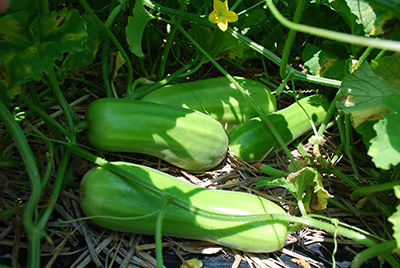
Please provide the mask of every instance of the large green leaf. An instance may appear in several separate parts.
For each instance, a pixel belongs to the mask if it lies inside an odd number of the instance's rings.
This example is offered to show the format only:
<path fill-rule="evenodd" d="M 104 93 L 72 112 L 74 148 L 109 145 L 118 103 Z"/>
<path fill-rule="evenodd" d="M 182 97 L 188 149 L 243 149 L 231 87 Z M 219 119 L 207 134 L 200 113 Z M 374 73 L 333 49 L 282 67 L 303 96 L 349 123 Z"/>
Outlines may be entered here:
<path fill-rule="evenodd" d="M 88 16 L 83 16 L 84 22 L 85 20 L 88 36 L 87 41 L 83 43 L 83 51 L 78 52 L 74 54 L 71 63 L 77 67 L 82 68 L 87 66 L 92 63 L 96 56 L 99 47 L 104 38 L 104 33 L 101 28 L 97 24 L 97 23 Z"/>
<path fill-rule="evenodd" d="M 400 59 L 399 55 L 394 55 L 390 57 L 385 57 L 377 61 L 371 62 L 372 68 L 366 62 L 357 70 L 343 80 L 340 91 L 341 96 L 336 104 L 338 109 L 342 110 L 346 113 L 351 113 L 353 118 L 353 124 L 356 127 L 366 120 L 373 120 L 380 119 L 382 114 L 390 112 L 382 100 L 387 96 L 393 94 L 400 95 Z"/>
<path fill-rule="evenodd" d="M 392 111 L 392 113 L 383 115 L 383 119 L 374 125 L 374 129 L 376 132 L 376 137 L 371 140 L 371 145 L 368 151 L 368 155 L 370 155 L 376 167 L 388 170 L 392 165 L 394 166 L 400 163 L 400 104 L 400 95 L 390 95 L 383 99 L 383 103 Z"/>
<path fill-rule="evenodd" d="M 29 18 L 31 14 L 24 12 L 19 12 L 0 18 L 0 91 L 0 100 L 4 102 L 7 106 L 9 104 L 10 100 L 13 96 L 12 92 L 16 93 L 18 89 L 17 83 L 19 79 L 12 75 L 17 68 L 22 68 L 18 63 L 21 60 L 13 60 L 13 57 L 18 57 L 20 51 L 30 47 L 32 43 L 31 41 L 32 37 L 28 30 L 31 22 Z M 11 87 L 10 84 L 14 84 Z M 28 49 L 27 53 L 29 53 Z"/>
<path fill-rule="evenodd" d="M 42 16 L 33 18 L 30 14 L 22 11 L 5 16 L 0 19 L 0 61 L 1 81 L 10 91 L 20 84 L 40 77 L 44 73 L 48 73 L 49 67 L 55 63 L 55 60 L 61 60 L 65 52 L 75 52 L 82 51 L 82 45 L 86 40 L 87 36 L 85 24 L 81 18 L 77 10 L 69 10 L 65 9 L 58 12 L 55 11 Z"/>
<path fill-rule="evenodd" d="M 374 3 L 369 3 L 365 1 L 361 0 L 336 0 L 333 5 L 341 16 L 344 18 L 347 23 L 353 30 L 353 34 L 358 34 L 358 31 L 362 29 L 366 35 L 374 35 L 374 36 L 383 34 L 385 31 L 385 25 L 395 17 L 393 13 L 387 10 L 382 8 Z"/>
<path fill-rule="evenodd" d="M 350 27 L 352 31 L 353 34 L 358 34 L 362 31 L 362 27 L 358 21 L 356 15 L 352 13 L 352 12 L 346 0 L 337 0 L 331 2 L 331 6 L 343 19 Z"/>
<path fill-rule="evenodd" d="M 370 142 L 375 136 L 376 138 L 376 133 L 373 127 L 378 121 L 379 120 L 369 120 L 362 123 L 357 127 L 355 129 L 362 137 L 363 142 L 368 150 L 369 146 L 370 148 Z"/>
<path fill-rule="evenodd" d="M 395 86 L 396 87 L 400 88 L 400 54 L 393 54 L 392 56 L 386 57 L 379 60 L 372 60 L 370 64 L 371 68 L 378 77 L 383 80 Z"/>
<path fill-rule="evenodd" d="M 399 1 L 397 0 L 365 0 L 371 4 L 381 7 L 381 8 L 389 11 L 394 13 L 399 20 L 400 18 L 400 8 Z"/>
<path fill-rule="evenodd" d="M 26 0 L 11 0 L 9 4 L 8 14 L 14 13 L 19 11 L 23 11 L 33 14 L 38 11 L 40 10 L 39 2 L 38 1 Z"/>
<path fill-rule="evenodd" d="M 237 24 L 240 29 L 241 33 L 244 35 L 254 35 L 259 34 L 265 31 L 265 29 L 263 25 L 263 23 L 269 23 L 267 22 L 268 20 L 264 8 L 256 8 L 258 9 L 253 9 L 248 11 L 245 13 L 243 13 Z"/>

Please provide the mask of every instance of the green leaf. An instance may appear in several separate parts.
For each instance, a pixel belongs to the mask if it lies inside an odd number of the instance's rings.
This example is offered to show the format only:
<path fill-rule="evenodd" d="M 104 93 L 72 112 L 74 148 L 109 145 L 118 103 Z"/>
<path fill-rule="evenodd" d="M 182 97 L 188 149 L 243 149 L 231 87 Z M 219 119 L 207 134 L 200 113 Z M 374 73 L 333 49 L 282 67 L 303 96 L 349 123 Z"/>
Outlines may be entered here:
<path fill-rule="evenodd" d="M 245 46 L 242 42 L 239 41 L 227 32 L 216 30 L 213 35 L 211 41 L 210 46 L 210 50 L 209 52 L 211 56 L 216 59 L 223 58 L 229 58 L 234 59 L 242 57 Z"/>
<path fill-rule="evenodd" d="M 33 18 L 26 12 L 18 12 L 0 18 L 0 69 L 2 73 L 1 79 L 10 91 L 22 83 L 36 79 L 41 77 L 43 73 L 48 73 L 49 67 L 54 65 L 56 59 L 61 60 L 64 52 L 77 52 L 83 50 L 82 44 L 86 41 L 87 35 L 84 21 L 81 18 L 77 10 L 69 10 L 65 9 L 58 12 L 55 11 L 40 17 Z M 42 26 L 39 33 L 39 25 Z"/>
<path fill-rule="evenodd" d="M 78 52 L 74 54 L 71 63 L 77 67 L 82 68 L 86 67 L 93 62 L 98 51 L 100 45 L 104 38 L 104 33 L 94 20 L 93 20 L 88 16 L 83 16 L 83 20 L 85 21 L 87 29 L 88 36 L 87 41 L 83 43 L 83 51 Z"/>
<path fill-rule="evenodd" d="M 339 28 L 346 27 L 347 25 L 340 15 L 330 6 L 333 1 L 323 0 L 316 0 L 320 2 L 317 5 L 315 0 L 312 0 L 309 6 L 304 10 L 302 15 L 301 22 L 307 25 L 318 27 L 326 29 L 330 29 L 334 30 Z"/>
<path fill-rule="evenodd" d="M 353 14 L 356 15 L 358 20 L 363 26 L 364 31 L 366 34 L 375 36 L 383 34 L 385 31 L 382 26 L 384 26 L 386 23 L 394 18 L 394 14 L 377 6 L 373 4 L 369 4 L 365 2 L 358 0 L 347 0 L 348 3 Z"/>
<path fill-rule="evenodd" d="M 365 0 L 372 5 L 378 6 L 383 9 L 387 10 L 394 13 L 399 20 L 400 18 L 400 8 L 399 1 L 397 0 Z"/>
<path fill-rule="evenodd" d="M 302 55 L 304 62 L 305 66 L 313 75 L 323 77 L 340 80 L 344 77 L 347 64 L 346 60 L 342 59 L 333 53 L 329 51 L 316 46 L 307 43 Z"/>
<path fill-rule="evenodd" d="M 75 53 L 83 50 L 82 44 L 87 41 L 88 36 L 85 23 L 79 14 L 77 10 L 73 9 L 72 10 L 64 9 L 58 12 L 54 11 L 48 14 L 42 16 L 39 20 L 39 24 L 44 26 L 41 30 L 41 44 L 38 44 L 38 50 L 41 54 L 41 60 L 45 60 L 49 65 L 56 60 L 61 60 L 64 52 Z"/>
<path fill-rule="evenodd" d="M 14 13 L 20 11 L 24 11 L 29 13 L 32 14 L 40 10 L 38 1 L 26 0 L 11 0 L 9 4 L 9 13 Z"/>
<path fill-rule="evenodd" d="M 8 90 L 7 85 L 4 83 L 5 82 L 0 80 L 0 101 L 4 103 L 5 106 L 9 106 L 11 102 L 10 100 L 14 97 L 14 95 L 20 91 L 20 87 L 15 87 L 15 92 L 13 93 L 12 91 Z M 0 75 L 1 77 L 1 72 Z"/>
<path fill-rule="evenodd" d="M 267 18 L 266 15 L 265 10 L 261 8 L 260 9 L 256 9 L 246 16 L 243 23 L 242 28 L 250 27 L 254 25 L 258 24 Z"/>
<path fill-rule="evenodd" d="M 324 188 L 322 182 L 322 177 L 318 170 L 310 167 L 305 167 L 299 171 L 291 173 L 287 178 L 261 177 L 260 178 L 256 185 L 258 187 L 269 185 L 279 186 L 284 187 L 293 194 L 294 197 L 298 200 L 303 200 L 304 205 L 307 211 L 308 212 L 325 209 L 327 205 L 328 199 L 334 197 L 328 193 Z M 307 194 L 303 197 L 304 190 Z"/>
<path fill-rule="evenodd" d="M 400 88 L 400 54 L 392 54 L 394 55 L 390 56 L 377 60 L 372 60 L 370 64 L 371 68 L 378 77 L 383 80 L 399 88 Z"/>
<path fill-rule="evenodd" d="M 280 186 L 285 188 L 293 194 L 294 194 L 298 191 L 297 190 L 294 184 L 287 181 L 286 178 L 280 177 L 281 178 L 273 177 L 264 177 L 262 175 L 256 184 L 257 187 L 268 186 Z"/>
<path fill-rule="evenodd" d="M 331 2 L 331 7 L 341 16 L 348 26 L 350 26 L 352 34 L 359 35 L 362 31 L 362 26 L 359 22 L 356 15 L 352 13 L 352 11 L 349 6 L 348 2 L 345 0 L 337 0 Z"/>
<path fill-rule="evenodd" d="M 204 50 L 209 51 L 211 39 L 212 37 L 212 29 L 196 24 L 194 24 L 190 30 L 189 28 L 189 32 L 191 35 L 195 40 Z M 207 58 L 204 54 L 203 57 L 204 62 L 206 62 Z"/>
<path fill-rule="evenodd" d="M 371 140 L 371 145 L 368 151 L 368 155 L 370 155 L 376 167 L 388 170 L 392 165 L 394 166 L 400 163 L 400 105 L 399 107 L 400 99 L 400 95 L 390 95 L 383 99 L 383 103 L 392 111 L 392 113 L 383 115 L 383 119 L 374 125 L 374 129 L 377 133 L 376 137 Z"/>
<path fill-rule="evenodd" d="M 147 24 L 150 20 L 155 18 L 144 8 L 142 1 L 137 1 L 133 10 L 133 17 L 131 16 L 128 17 L 128 23 L 126 29 L 127 42 L 132 53 L 139 57 L 144 57 L 142 50 L 142 38 L 144 30 Z"/>
<path fill-rule="evenodd" d="M 362 29 L 366 35 L 374 35 L 374 36 L 383 34 L 385 31 L 385 25 L 394 18 L 394 14 L 391 12 L 382 8 L 374 3 L 369 3 L 364 1 L 358 0 L 338 0 L 334 3 L 337 5 L 337 10 L 342 16 L 350 27 L 355 30 L 354 34 L 358 34 L 357 29 Z"/>
<path fill-rule="evenodd" d="M 309 212 L 326 208 L 328 198 L 333 198 L 323 187 L 321 174 L 314 168 L 306 167 L 295 173 L 291 173 L 287 179 L 290 182 L 294 184 L 297 190 L 296 194 L 294 194 L 297 200 L 303 200 L 304 205 L 308 213 Z M 303 193 L 306 189 L 306 194 L 303 198 Z"/>
<path fill-rule="evenodd" d="M 395 238 L 397 246 L 397 253 L 400 253 L 400 205 L 398 205 L 395 213 L 392 214 L 388 219 L 393 225 L 393 232 L 394 230 L 393 237 Z M 394 191 L 397 198 L 400 199 L 400 186 L 394 186 Z"/>
<path fill-rule="evenodd" d="M 195 24 L 192 29 L 193 36 L 196 41 L 197 42 L 215 59 L 225 58 L 229 58 L 234 59 L 242 57 L 245 48 L 244 44 L 233 37 L 229 33 L 218 30 L 211 31 L 209 28 Z"/>
<path fill-rule="evenodd" d="M 366 120 L 373 120 L 380 119 L 382 114 L 389 112 L 387 107 L 382 101 L 385 97 L 391 94 L 400 95 L 400 86 L 399 82 L 400 78 L 399 74 L 400 58 L 399 56 L 395 56 L 391 57 L 385 57 L 372 63 L 374 70 L 366 62 L 358 69 L 351 74 L 345 77 L 341 86 L 339 99 L 336 104 L 337 108 L 342 110 L 346 113 L 352 113 L 354 127 L 356 127 Z"/>
<path fill-rule="evenodd" d="M 321 210 L 326 208 L 328 203 L 328 199 L 333 197 L 323 186 L 322 180 L 323 178 L 319 172 L 315 169 L 308 168 L 307 170 L 309 177 L 313 176 L 313 182 L 308 184 L 309 186 L 306 191 L 306 194 L 303 199 L 303 202 L 307 212 L 311 212 Z"/>
<path fill-rule="evenodd" d="M 240 28 L 240 32 L 244 35 L 254 35 L 259 34 L 266 31 L 265 30 L 264 25 L 268 23 L 268 20 L 264 8 L 256 8 L 258 9 L 253 9 L 243 14 L 242 15 L 240 20 L 239 21 L 238 27 Z"/>
<path fill-rule="evenodd" d="M 374 125 L 379 121 L 377 120 L 369 120 L 362 123 L 356 128 L 354 129 L 363 137 L 363 141 L 367 149 L 370 147 L 370 142 L 375 136 L 376 138 L 376 133 L 374 129 L 373 130 Z"/>

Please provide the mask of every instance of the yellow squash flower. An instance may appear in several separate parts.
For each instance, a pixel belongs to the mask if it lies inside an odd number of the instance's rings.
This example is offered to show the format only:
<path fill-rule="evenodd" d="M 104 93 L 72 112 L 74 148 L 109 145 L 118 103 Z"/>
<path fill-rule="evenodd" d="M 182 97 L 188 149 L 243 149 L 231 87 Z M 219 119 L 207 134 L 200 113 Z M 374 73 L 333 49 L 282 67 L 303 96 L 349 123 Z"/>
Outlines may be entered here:
<path fill-rule="evenodd" d="M 213 23 L 217 23 L 218 27 L 223 31 L 226 31 L 228 27 L 228 22 L 235 22 L 239 19 L 238 18 L 237 14 L 233 11 L 229 11 L 228 4 L 228 0 L 224 2 L 223 2 L 219 0 L 214 0 L 213 9 L 214 7 L 214 9 L 209 16 L 209 21 Z"/>

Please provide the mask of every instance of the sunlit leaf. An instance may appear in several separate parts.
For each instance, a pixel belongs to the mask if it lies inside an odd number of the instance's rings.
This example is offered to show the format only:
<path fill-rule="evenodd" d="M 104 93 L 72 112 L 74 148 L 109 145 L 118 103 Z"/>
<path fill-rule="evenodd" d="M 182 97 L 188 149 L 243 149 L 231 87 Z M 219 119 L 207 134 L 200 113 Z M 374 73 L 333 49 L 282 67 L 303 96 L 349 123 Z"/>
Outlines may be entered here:
<path fill-rule="evenodd" d="M 318 171 L 318 170 L 310 167 L 306 167 L 296 172 L 290 173 L 287 179 L 283 178 L 264 177 L 260 177 L 260 178 L 256 185 L 258 187 L 269 185 L 279 186 L 284 187 L 293 194 L 294 197 L 298 200 L 302 200 L 307 211 L 308 212 L 324 209 L 327 207 L 328 199 L 333 197 L 328 191 L 324 189 L 322 182 L 323 177 Z M 303 194 L 306 190 L 306 194 L 304 197 Z"/>
<path fill-rule="evenodd" d="M 310 167 L 306 167 L 295 173 L 291 173 L 287 179 L 290 182 L 294 184 L 297 190 L 295 197 L 299 200 L 299 196 L 302 199 L 307 212 L 312 212 L 318 210 L 325 209 L 327 205 L 328 199 L 334 197 L 328 193 L 324 188 L 322 182 L 323 177 L 318 171 L 318 170 Z M 306 191 L 306 194 L 303 198 L 303 192 Z"/>
<path fill-rule="evenodd" d="M 400 105 L 399 107 L 400 99 L 400 95 L 389 95 L 382 101 L 393 113 L 383 115 L 383 119 L 374 125 L 374 129 L 376 132 L 376 137 L 371 140 L 371 145 L 368 151 L 368 155 L 370 155 L 376 167 L 388 170 L 392 166 L 396 165 L 400 163 Z"/>
<path fill-rule="evenodd" d="M 395 213 L 392 214 L 388 219 L 393 225 L 393 232 L 394 230 L 393 237 L 395 238 L 397 245 L 397 250 L 396 250 L 399 255 L 400 251 L 400 205 L 398 205 Z M 394 191 L 397 198 L 400 199 L 400 186 L 394 186 Z"/>
<path fill-rule="evenodd" d="M 395 15 L 391 12 L 382 8 L 374 3 L 369 3 L 364 1 L 358 0 L 343 0 L 341 1 L 335 1 L 333 5 L 341 16 L 344 18 L 347 23 L 351 28 L 357 30 L 353 33 L 358 34 L 357 29 L 362 29 L 366 35 L 375 35 L 373 36 L 384 34 L 386 27 L 387 23 L 394 19 Z"/>
<path fill-rule="evenodd" d="M 142 50 L 142 38 L 144 30 L 147 24 L 150 20 L 154 18 L 144 7 L 142 1 L 137 1 L 133 10 L 133 17 L 131 16 L 128 17 L 128 23 L 126 29 L 127 42 L 132 53 L 139 57 L 144 57 Z"/>
<path fill-rule="evenodd" d="M 366 62 L 354 72 L 352 74 L 345 77 L 342 83 L 340 91 L 340 98 L 336 104 L 338 109 L 342 110 L 346 113 L 351 113 L 353 118 L 353 125 L 356 127 L 366 120 L 376 120 L 381 118 L 382 114 L 388 113 L 389 111 L 385 104 L 382 101 L 385 97 L 391 94 L 395 94 L 400 95 L 400 85 L 398 82 L 400 78 L 399 73 L 400 59 L 397 55 L 392 57 L 386 57 L 372 63 L 374 69 L 371 68 L 367 62 Z"/>

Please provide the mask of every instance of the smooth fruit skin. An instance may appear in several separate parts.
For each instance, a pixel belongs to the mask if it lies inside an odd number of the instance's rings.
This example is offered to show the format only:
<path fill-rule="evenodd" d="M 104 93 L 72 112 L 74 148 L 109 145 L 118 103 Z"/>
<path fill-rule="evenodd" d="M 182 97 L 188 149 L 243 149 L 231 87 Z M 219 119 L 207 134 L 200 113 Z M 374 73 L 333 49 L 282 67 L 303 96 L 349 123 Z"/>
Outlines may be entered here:
<path fill-rule="evenodd" d="M 219 77 L 217 78 L 205 79 L 187 83 L 168 85 L 157 89 L 141 98 L 141 100 L 180 107 L 197 110 L 214 118 L 224 125 L 226 124 L 229 131 L 233 126 L 259 115 L 243 95 L 226 77 Z M 276 111 L 276 98 L 264 84 L 256 81 L 239 77 L 234 77 L 238 82 L 250 95 L 263 112 L 267 114 Z"/>
<path fill-rule="evenodd" d="M 86 174 L 81 181 L 80 196 L 80 205 L 86 216 L 110 216 L 114 218 L 94 218 L 90 220 L 103 227 L 122 232 L 129 232 L 141 234 L 154 235 L 157 215 L 152 215 L 148 217 L 137 219 L 131 218 L 148 215 L 159 210 L 162 202 L 161 198 L 148 190 L 143 189 L 135 181 L 123 178 L 110 171 L 100 167 L 95 167 Z M 236 222 L 216 220 L 199 216 L 173 205 L 168 205 L 163 221 L 162 234 L 168 236 L 207 241 L 212 242 L 228 247 L 251 252 L 272 252 L 282 248 L 286 240 L 288 223 L 282 221 L 248 222 Z M 192 184 L 151 168 L 124 162 L 114 162 L 113 164 L 128 171 L 148 183 L 168 194 L 201 209 L 211 212 L 230 215 L 246 215 L 270 213 L 275 214 L 285 214 L 284 210 L 276 204 L 255 195 L 239 192 L 206 189 Z"/>
<path fill-rule="evenodd" d="M 246 161 L 259 160 L 269 150 L 274 147 L 277 149 L 281 148 L 267 125 L 267 124 L 257 117 L 238 125 L 231 130 L 228 135 L 230 140 L 232 151 L 239 157 Z M 288 144 L 294 140 L 312 129 L 312 127 L 308 117 L 303 110 L 297 103 L 293 104 L 279 111 L 267 115 L 273 125 L 277 130 L 285 143 Z M 319 125 L 325 119 L 326 113 L 330 105 L 329 101 L 324 96 L 315 95 L 304 98 L 298 101 L 308 113 L 315 125 Z M 273 154 L 272 152 L 269 156 Z"/>
<path fill-rule="evenodd" d="M 208 170 L 218 165 L 225 157 L 229 141 L 226 132 L 218 121 L 208 116 L 196 111 L 141 101 L 111 98 L 104 98 L 92 102 L 87 108 L 85 120 L 87 124 L 86 135 L 89 142 L 92 146 L 98 149 L 111 152 L 130 152 L 147 154 L 164 160 L 183 169 L 192 170 Z"/>

